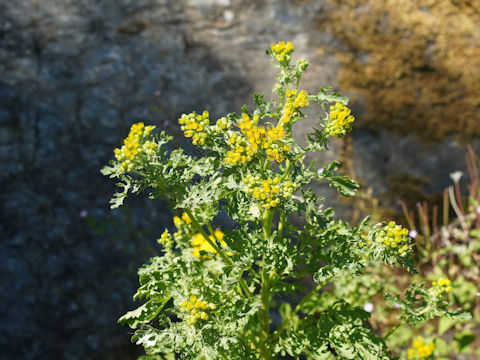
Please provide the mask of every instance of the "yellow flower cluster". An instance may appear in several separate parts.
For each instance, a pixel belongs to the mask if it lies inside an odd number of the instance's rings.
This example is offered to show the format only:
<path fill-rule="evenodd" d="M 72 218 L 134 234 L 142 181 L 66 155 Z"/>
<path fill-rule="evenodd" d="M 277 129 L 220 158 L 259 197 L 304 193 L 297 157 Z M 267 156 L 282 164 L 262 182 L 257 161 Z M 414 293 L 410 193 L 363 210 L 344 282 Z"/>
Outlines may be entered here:
<path fill-rule="evenodd" d="M 205 301 L 195 295 L 190 295 L 189 300 L 183 301 L 180 305 L 180 312 L 188 314 L 186 321 L 188 325 L 193 325 L 199 320 L 207 320 L 208 316 L 207 310 L 216 310 L 216 305 Z"/>
<path fill-rule="evenodd" d="M 204 237 L 201 233 L 197 233 L 192 237 L 191 244 L 193 248 L 192 255 L 200 259 L 211 259 L 211 257 L 205 255 L 201 256 L 201 251 L 205 251 L 213 254 L 218 256 L 218 253 Z M 216 239 L 218 239 L 222 247 L 226 247 L 227 245 L 225 241 L 223 240 L 224 234 L 221 230 L 216 230 L 214 234 L 209 236 L 210 240 L 215 243 Z M 232 256 L 230 252 L 226 254 Z"/>
<path fill-rule="evenodd" d="M 293 44 L 290 42 L 285 43 L 284 41 L 281 41 L 276 44 L 274 43 L 271 44 L 271 49 L 277 61 L 280 62 L 290 61 L 290 54 L 295 50 Z"/>
<path fill-rule="evenodd" d="M 232 151 L 228 151 L 224 160 L 224 163 L 227 164 L 236 165 L 240 163 L 244 163 L 248 161 L 251 161 L 253 156 L 255 152 L 253 149 L 253 147 L 248 144 L 246 139 L 242 136 L 237 134 L 238 133 L 233 133 L 229 138 L 228 142 L 232 149 Z"/>
<path fill-rule="evenodd" d="M 277 141 L 270 140 L 265 143 L 265 152 L 267 156 L 267 160 L 271 161 L 275 161 L 279 163 L 283 162 L 285 159 L 285 154 L 289 152 L 290 150 L 290 145 L 280 143 Z"/>
<path fill-rule="evenodd" d="M 247 113 L 242 113 L 242 120 L 238 122 L 238 126 L 240 130 L 245 136 L 253 151 L 256 152 L 259 148 L 266 137 L 266 130 L 263 126 L 258 127 L 257 124 L 259 120 L 259 116 L 255 114 L 252 121 Z"/>
<path fill-rule="evenodd" d="M 183 224 L 188 225 L 192 223 L 192 221 L 189 216 L 186 212 L 183 212 L 181 218 L 177 216 L 174 216 L 173 221 L 174 221 L 174 225 L 178 228 L 180 228 Z"/>
<path fill-rule="evenodd" d="M 439 296 L 443 294 L 443 293 L 447 293 L 452 291 L 451 281 L 448 279 L 441 278 L 437 281 L 433 281 L 430 290 L 435 296 Z"/>
<path fill-rule="evenodd" d="M 285 94 L 286 96 L 286 102 L 284 108 L 283 115 L 280 121 L 285 124 L 289 123 L 292 117 L 297 110 L 304 107 L 308 106 L 309 104 L 307 96 L 309 96 L 305 90 L 300 91 L 297 96 L 297 90 L 287 90 Z"/>
<path fill-rule="evenodd" d="M 182 229 L 178 229 L 173 235 L 174 240 L 178 243 L 179 242 L 182 240 L 183 236 L 183 231 Z"/>
<path fill-rule="evenodd" d="M 417 337 L 412 344 L 412 347 L 407 350 L 408 359 L 411 360 L 421 360 L 429 358 L 433 353 L 435 349 L 435 346 L 433 342 L 427 344 L 419 337 Z"/>
<path fill-rule="evenodd" d="M 325 129 L 327 136 L 336 136 L 341 137 L 352 130 L 352 122 L 354 121 L 354 117 L 351 113 L 350 109 L 338 101 L 334 106 L 332 104 L 330 107 L 329 119 L 326 124 Z"/>
<path fill-rule="evenodd" d="M 205 144 L 207 137 L 206 129 L 210 122 L 209 119 L 209 113 L 205 110 L 202 115 L 198 115 L 194 112 L 189 114 L 183 114 L 178 121 L 180 125 L 185 137 L 191 137 L 193 145 L 199 145 L 201 146 Z"/>
<path fill-rule="evenodd" d="M 221 133 L 221 132 L 226 130 L 230 128 L 231 124 L 230 123 L 226 117 L 221 117 L 223 118 L 218 119 L 215 125 L 215 130 L 217 133 Z"/>
<path fill-rule="evenodd" d="M 406 256 L 409 250 L 408 243 L 409 239 L 407 235 L 408 235 L 408 230 L 398 225 L 393 221 L 390 221 L 387 225 L 382 228 L 375 236 L 375 242 L 378 244 L 382 244 L 388 248 L 395 249 L 398 253 L 402 257 Z"/>
<path fill-rule="evenodd" d="M 157 241 L 158 243 L 162 245 L 167 249 L 172 248 L 173 244 L 172 236 L 169 232 L 168 230 L 165 230 Z"/>
<path fill-rule="evenodd" d="M 243 113 L 242 118 L 237 124 L 242 134 L 233 133 L 229 138 L 228 142 L 233 151 L 228 151 L 223 163 L 235 165 L 251 161 L 253 157 L 260 149 L 264 149 L 269 161 L 274 161 L 281 162 L 285 160 L 285 153 L 290 151 L 290 146 L 282 141 L 286 136 L 285 128 L 281 125 L 273 128 L 266 128 L 262 126 L 257 126 L 259 119 L 258 115 L 255 115 L 252 120 L 247 113 Z"/>
<path fill-rule="evenodd" d="M 296 97 L 293 104 L 294 108 L 297 109 L 305 107 L 309 105 L 309 102 L 307 97 L 308 95 L 306 91 L 307 90 L 301 90 Z"/>
<path fill-rule="evenodd" d="M 200 252 L 204 251 L 210 253 L 213 255 L 218 255 L 217 251 L 212 246 L 204 237 L 201 233 L 194 233 L 192 226 L 188 226 L 192 224 L 192 220 L 186 212 L 183 212 L 181 216 L 174 216 L 173 221 L 178 230 L 173 235 L 174 240 L 178 242 L 184 240 L 186 237 L 190 239 L 190 243 L 193 249 L 192 255 L 200 259 L 210 259 L 213 258 Z M 222 247 L 226 247 L 227 243 L 223 240 L 224 234 L 221 230 L 216 230 L 209 238 L 214 244 L 218 239 L 218 241 Z M 158 241 L 160 243 L 166 247 L 170 244 L 172 236 L 166 230 Z M 231 256 L 234 254 L 228 251 L 227 255 Z"/>
<path fill-rule="evenodd" d="M 150 134 L 154 128 L 154 126 L 145 126 L 143 122 L 140 122 L 132 125 L 129 133 L 127 137 L 124 141 L 124 145 L 120 149 L 116 148 L 114 151 L 116 159 L 121 163 L 122 171 L 132 171 L 135 167 L 136 161 L 141 154 L 153 155 L 157 145 L 152 141 L 146 139 Z"/>
<path fill-rule="evenodd" d="M 183 212 L 182 215 L 182 221 L 186 224 L 188 225 L 192 223 L 192 221 L 188 214 L 185 212 Z"/>
<path fill-rule="evenodd" d="M 179 241 L 181 240 L 184 234 L 184 230 L 187 226 L 191 224 L 192 222 L 190 218 L 186 212 L 183 212 L 181 218 L 178 216 L 174 216 L 173 221 L 178 230 L 173 235 L 174 240 L 178 242 Z"/>
<path fill-rule="evenodd" d="M 266 134 L 268 139 L 275 141 L 284 139 L 286 137 L 286 133 L 283 126 L 279 125 L 279 126 L 272 128 L 267 128 L 267 132 Z"/>
<path fill-rule="evenodd" d="M 359 244 L 360 247 L 364 247 L 366 245 L 372 245 L 372 241 L 368 240 L 365 239 L 369 236 L 366 234 L 362 234 L 361 237 L 362 237 L 362 241 Z"/>
<path fill-rule="evenodd" d="M 247 175 L 243 180 L 243 181 L 246 186 L 245 192 L 261 203 L 263 207 L 267 210 L 274 208 L 280 204 L 281 200 L 291 197 L 295 189 L 295 185 L 289 181 L 284 183 L 280 183 L 280 179 L 278 176 L 273 179 L 269 179 L 263 180 L 258 176 Z"/>

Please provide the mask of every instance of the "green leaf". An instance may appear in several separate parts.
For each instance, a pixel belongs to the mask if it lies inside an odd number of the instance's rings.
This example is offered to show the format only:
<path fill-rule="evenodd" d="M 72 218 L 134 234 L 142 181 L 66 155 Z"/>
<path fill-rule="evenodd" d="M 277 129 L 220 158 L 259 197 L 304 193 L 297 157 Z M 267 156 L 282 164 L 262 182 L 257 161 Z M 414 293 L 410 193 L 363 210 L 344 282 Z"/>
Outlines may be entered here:
<path fill-rule="evenodd" d="M 325 165 L 322 171 L 318 176 L 320 178 L 324 178 L 328 179 L 333 186 L 344 196 L 349 197 L 355 195 L 355 192 L 359 189 L 359 185 L 355 181 L 351 179 L 346 176 L 337 176 L 337 170 L 340 165 L 338 161 L 334 160 L 329 164 Z"/>
<path fill-rule="evenodd" d="M 108 176 L 116 173 L 116 170 L 115 165 L 114 167 L 112 163 L 112 166 L 104 166 L 100 171 L 102 175 Z"/>
<path fill-rule="evenodd" d="M 141 324 L 145 324 L 153 320 L 159 313 L 163 308 L 170 298 L 168 297 L 160 300 L 160 301 L 152 299 L 148 301 L 144 304 L 135 310 L 128 312 L 117 321 L 123 325 L 127 324 L 133 329 L 137 328 Z"/>
<path fill-rule="evenodd" d="M 457 340 L 458 344 L 458 349 L 461 351 L 465 350 L 468 346 L 472 344 L 475 339 L 475 335 L 470 331 L 465 331 L 461 333 L 456 335 L 455 338 Z"/>
<path fill-rule="evenodd" d="M 179 199 L 176 207 L 180 209 L 189 209 L 195 216 L 200 223 L 203 224 L 212 219 L 218 212 L 218 201 L 224 192 L 222 184 L 224 179 L 220 176 L 214 175 L 207 180 L 203 180 L 186 188 L 182 199 Z"/>
<path fill-rule="evenodd" d="M 111 209 L 115 209 L 123 205 L 124 200 L 127 196 L 128 195 L 128 191 L 132 188 L 132 183 L 131 179 L 126 176 L 121 176 L 121 180 L 124 182 L 120 182 L 116 184 L 118 188 L 122 188 L 124 189 L 115 193 L 110 201 L 111 207 Z"/>
<path fill-rule="evenodd" d="M 435 340 L 435 350 L 437 354 L 442 355 L 447 355 L 449 351 L 449 346 L 445 340 L 443 338 L 439 337 L 436 339 Z"/>
<path fill-rule="evenodd" d="M 348 97 L 342 95 L 333 91 L 332 87 L 328 86 L 330 87 L 321 88 L 318 94 L 317 95 L 309 96 L 308 98 L 315 101 L 319 103 L 332 103 L 339 102 L 347 106 L 349 101 Z"/>
<path fill-rule="evenodd" d="M 474 229 L 470 231 L 470 236 L 480 239 L 480 228 L 478 229 Z"/>
<path fill-rule="evenodd" d="M 358 227 L 358 231 L 361 231 L 368 223 L 370 219 L 370 216 L 369 215 L 367 216 L 363 219 Z"/>
<path fill-rule="evenodd" d="M 466 312 L 460 313 L 461 309 L 457 309 L 457 311 L 452 313 L 453 312 L 449 312 L 448 315 L 461 322 L 471 320 L 472 316 L 470 313 Z"/>
<path fill-rule="evenodd" d="M 340 194 L 347 197 L 354 196 L 356 191 L 359 189 L 359 184 L 352 180 L 346 176 L 338 176 L 330 178 L 330 180 L 331 184 L 338 190 Z"/>
<path fill-rule="evenodd" d="M 363 272 L 365 267 L 362 263 L 358 262 L 354 262 L 350 263 L 346 263 L 342 266 L 340 266 L 337 263 L 336 266 L 328 265 L 321 268 L 318 272 L 314 274 L 313 278 L 316 283 L 320 283 L 332 280 L 336 278 L 355 275 L 358 276 Z"/>
<path fill-rule="evenodd" d="M 439 319 L 438 330 L 437 330 L 439 335 L 441 336 L 442 335 L 449 329 L 456 324 L 457 321 L 455 319 L 444 317 L 443 317 Z"/>

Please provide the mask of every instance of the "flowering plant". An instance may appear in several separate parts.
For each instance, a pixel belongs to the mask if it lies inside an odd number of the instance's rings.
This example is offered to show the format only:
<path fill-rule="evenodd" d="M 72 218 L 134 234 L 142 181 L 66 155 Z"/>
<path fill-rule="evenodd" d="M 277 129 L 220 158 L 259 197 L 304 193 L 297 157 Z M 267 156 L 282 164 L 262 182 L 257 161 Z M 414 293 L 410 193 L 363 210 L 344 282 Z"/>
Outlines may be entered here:
<path fill-rule="evenodd" d="M 168 353 L 191 359 L 270 359 L 282 357 L 317 359 L 388 359 L 392 357 L 383 338 L 370 329 L 368 323 L 369 313 L 346 300 L 325 295 L 324 288 L 331 283 L 361 276 L 369 263 L 382 263 L 405 267 L 412 271 L 412 245 L 407 230 L 392 222 L 371 226 L 366 218 L 357 228 L 335 219 L 333 211 L 322 207 L 322 199 L 309 184 L 326 180 L 344 196 L 353 196 L 358 187 L 355 181 L 337 173 L 338 161 L 327 164 L 319 171 L 305 161 L 307 153 L 327 150 L 330 137 L 347 135 L 354 120 L 345 97 L 324 87 L 315 96 L 299 88 L 300 79 L 309 64 L 304 58 L 291 65 L 292 43 L 279 42 L 266 51 L 279 71 L 274 89 L 277 98 L 266 102 L 263 94 L 255 94 L 253 110 L 243 105 L 241 114 L 231 113 L 213 123 L 208 111 L 182 115 L 178 121 L 185 136 L 200 149 L 202 156 L 196 157 L 169 146 L 170 137 L 164 132 L 153 134 L 154 127 L 142 123 L 134 124 L 122 147 L 115 150 L 116 160 L 102 170 L 103 174 L 119 179 L 121 190 L 112 199 L 112 208 L 120 206 L 129 192 L 149 191 L 150 198 L 164 198 L 178 214 L 173 220 L 176 232 L 165 230 L 158 241 L 164 252 L 139 269 L 140 287 L 133 298 L 146 301 L 139 308 L 124 315 L 119 321 L 135 329 L 134 341 L 146 349 L 146 359 L 163 359 Z M 415 297 L 395 300 L 403 305 L 406 320 L 439 315 L 455 316 L 440 298 L 444 288 L 428 291 L 421 285 L 414 285 Z M 302 147 L 292 138 L 292 126 L 305 117 L 303 110 L 313 102 L 319 103 L 325 113 L 318 128 L 309 133 L 307 145 Z M 219 228 L 219 213 L 227 214 L 232 223 Z M 304 279 L 313 278 L 317 285 L 307 291 Z M 303 219 L 300 225 L 290 221 L 295 214 Z M 291 307 L 288 298 L 297 304 Z"/>

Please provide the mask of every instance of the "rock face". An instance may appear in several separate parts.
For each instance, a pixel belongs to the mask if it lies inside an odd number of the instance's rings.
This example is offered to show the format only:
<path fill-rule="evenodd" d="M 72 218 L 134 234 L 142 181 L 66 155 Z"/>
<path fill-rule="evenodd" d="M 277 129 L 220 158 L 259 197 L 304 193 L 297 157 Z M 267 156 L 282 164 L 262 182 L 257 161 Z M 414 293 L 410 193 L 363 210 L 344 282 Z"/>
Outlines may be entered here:
<path fill-rule="evenodd" d="M 129 301 L 136 287 L 136 269 L 157 251 L 155 239 L 165 225 L 171 225 L 170 216 L 163 203 L 131 199 L 126 209 L 110 212 L 107 202 L 115 184 L 100 175 L 99 170 L 113 155 L 113 148 L 121 142 L 132 122 L 142 120 L 179 136 L 175 121 L 181 113 L 208 109 L 214 117 L 239 110 L 255 91 L 270 94 L 275 72 L 263 52 L 271 42 L 286 39 L 295 43 L 297 57 L 308 57 L 311 64 L 303 85 L 309 92 L 326 85 L 335 85 L 339 65 L 332 49 L 343 46 L 331 34 L 314 25 L 324 20 L 330 8 L 326 1 L 318 1 L 150 0 L 18 0 L 0 2 L 0 235 L 0 270 L 2 286 L 0 309 L 0 352 L 4 359 L 132 359 L 138 350 L 128 344 L 129 330 L 116 324 L 117 318 L 134 305 Z M 413 138 L 394 140 L 404 146 L 393 146 L 392 137 L 385 133 L 378 136 L 363 132 L 354 135 L 355 169 L 360 177 L 384 192 L 386 184 L 383 174 L 398 166 L 436 180 L 436 176 L 462 167 L 463 152 L 452 141 L 429 148 L 424 168 L 417 168 L 424 148 Z M 315 118 L 306 121 L 297 128 L 299 139 L 314 124 Z M 341 143 L 335 143 L 334 150 L 341 149 Z"/>

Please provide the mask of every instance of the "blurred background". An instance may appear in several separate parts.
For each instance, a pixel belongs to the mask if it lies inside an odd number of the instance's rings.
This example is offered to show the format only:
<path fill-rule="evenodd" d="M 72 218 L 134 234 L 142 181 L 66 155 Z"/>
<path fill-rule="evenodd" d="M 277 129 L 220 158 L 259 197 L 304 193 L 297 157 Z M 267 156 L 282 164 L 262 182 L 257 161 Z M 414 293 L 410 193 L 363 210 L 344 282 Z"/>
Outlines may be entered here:
<path fill-rule="evenodd" d="M 136 268 L 160 252 L 156 240 L 164 227 L 171 224 L 171 214 L 162 202 L 132 196 L 124 207 L 111 212 L 108 202 L 114 191 L 114 182 L 100 175 L 100 168 L 113 158 L 113 149 L 121 143 L 133 122 L 142 121 L 168 131 L 181 141 L 176 119 L 183 113 L 208 109 L 214 118 L 240 110 L 240 106 L 251 101 L 253 92 L 264 92 L 270 98 L 275 72 L 265 51 L 273 41 L 291 41 L 295 46 L 294 60 L 306 56 L 311 64 L 301 86 L 311 93 L 328 84 L 349 96 L 356 119 L 353 134 L 332 144 L 332 150 L 319 159 L 319 165 L 338 157 L 343 163 L 342 171 L 360 181 L 365 201 L 374 204 L 379 216 L 401 218 L 400 199 L 413 209 L 417 202 L 439 203 L 444 188 L 452 184 L 449 173 L 467 170 L 465 155 L 468 144 L 480 155 L 480 3 L 476 0 L 311 0 L 281 1 L 197 0 L 0 0 L 0 357 L 4 359 L 134 359 L 141 351 L 129 342 L 131 330 L 116 324 L 117 319 L 134 306 L 131 299 L 137 285 Z M 329 203 L 342 218 L 356 221 L 359 204 L 337 199 L 325 188 Z M 295 129 L 299 142 L 317 121 L 315 113 Z M 460 179 L 460 190 L 467 192 L 465 176 Z"/>

